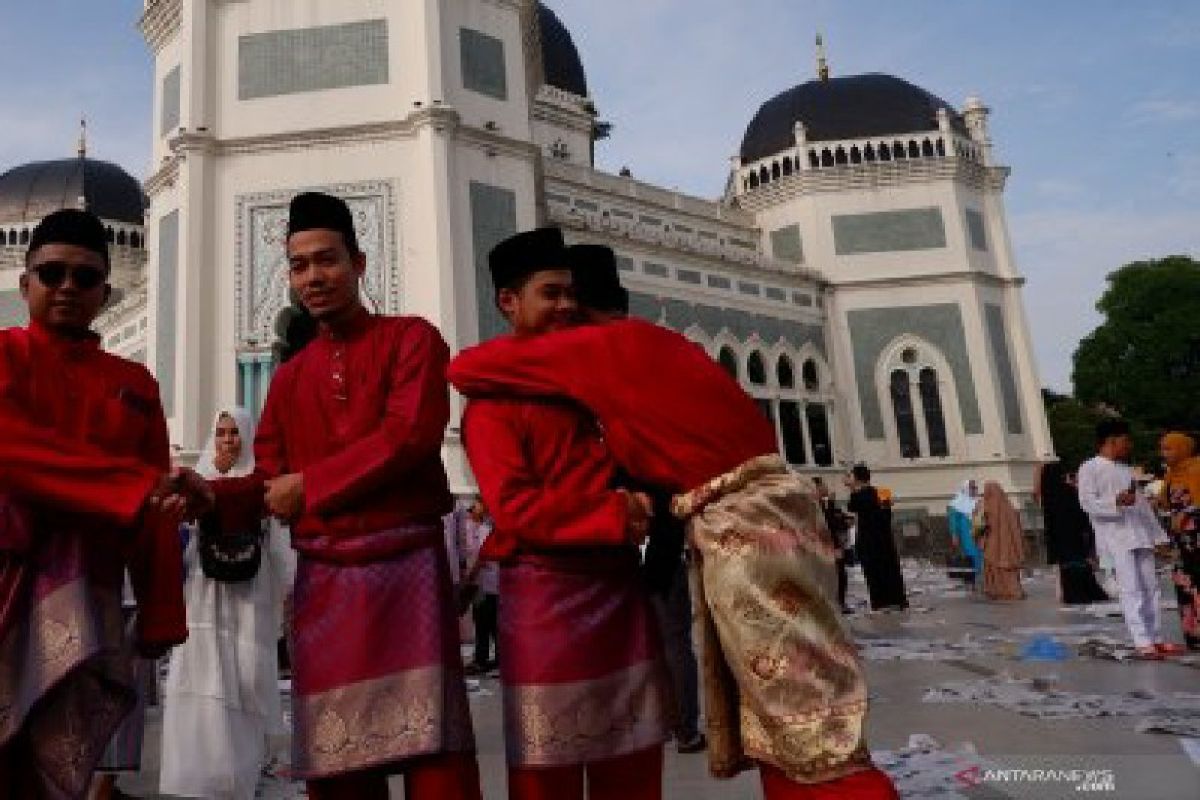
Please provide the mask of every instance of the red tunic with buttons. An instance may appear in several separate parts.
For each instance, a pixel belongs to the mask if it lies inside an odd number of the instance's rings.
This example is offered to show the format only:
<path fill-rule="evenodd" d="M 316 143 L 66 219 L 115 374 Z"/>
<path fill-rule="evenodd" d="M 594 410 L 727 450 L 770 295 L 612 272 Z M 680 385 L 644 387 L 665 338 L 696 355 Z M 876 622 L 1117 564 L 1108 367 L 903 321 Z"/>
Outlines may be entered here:
<path fill-rule="evenodd" d="M 139 607 L 137 636 L 145 644 L 170 646 L 186 639 L 180 543 L 175 521 L 140 510 L 159 477 L 171 467 L 167 431 L 156 382 L 143 367 L 101 351 L 97 337 L 70 341 L 35 323 L 28 328 L 0 331 L 0 709 L 0 775 L 3 779 L 3 749 L 23 738 L 23 768 L 34 769 L 45 787 L 71 792 L 86 780 L 112 730 L 131 704 L 132 692 L 120 612 L 123 577 L 127 568 Z M 76 748 L 73 759 L 60 758 L 62 747 Z"/>
<path fill-rule="evenodd" d="M 436 329 L 422 318 L 374 316 L 363 310 L 340 335 L 324 331 L 273 377 L 255 440 L 256 473 L 246 478 L 213 481 L 219 505 L 262 500 L 264 480 L 295 472 L 303 475 L 304 509 L 292 525 L 293 545 L 300 555 L 293 598 L 293 767 L 299 776 L 312 779 L 393 764 L 418 755 L 473 751 L 474 745 L 458 647 L 457 620 L 440 517 L 453 507 L 440 452 L 450 408 L 445 374 L 449 350 Z"/>

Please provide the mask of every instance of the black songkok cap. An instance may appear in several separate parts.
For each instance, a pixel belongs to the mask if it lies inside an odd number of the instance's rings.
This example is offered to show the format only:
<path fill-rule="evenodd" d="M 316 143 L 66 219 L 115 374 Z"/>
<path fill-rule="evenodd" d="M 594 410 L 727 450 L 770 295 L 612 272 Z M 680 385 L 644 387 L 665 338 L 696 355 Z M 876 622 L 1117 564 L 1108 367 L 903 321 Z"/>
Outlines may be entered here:
<path fill-rule="evenodd" d="M 611 248 L 601 245 L 580 244 L 569 248 L 568 255 L 571 266 L 576 297 L 580 306 L 599 311 L 627 314 L 629 306 L 629 293 L 621 284 L 615 255 Z"/>
<path fill-rule="evenodd" d="M 351 255 L 358 255 L 360 251 L 352 215 L 348 206 L 342 199 L 321 192 L 307 192 L 296 195 L 290 203 L 287 238 L 299 232 L 317 229 L 331 230 L 342 234 L 347 248 Z"/>
<path fill-rule="evenodd" d="M 514 235 L 498 244 L 489 254 L 489 266 L 494 286 L 498 289 L 505 288 L 515 288 L 523 279 L 536 272 L 544 270 L 569 269 L 569 263 L 565 243 L 560 229 L 556 227 L 544 227 Z"/>
<path fill-rule="evenodd" d="M 29 241 L 27 257 L 42 246 L 53 244 L 74 245 L 96 253 L 102 257 L 107 268 L 111 265 L 107 241 L 107 232 L 101 220 L 91 212 L 73 209 L 65 209 L 51 213 L 42 220 L 33 231 Z"/>

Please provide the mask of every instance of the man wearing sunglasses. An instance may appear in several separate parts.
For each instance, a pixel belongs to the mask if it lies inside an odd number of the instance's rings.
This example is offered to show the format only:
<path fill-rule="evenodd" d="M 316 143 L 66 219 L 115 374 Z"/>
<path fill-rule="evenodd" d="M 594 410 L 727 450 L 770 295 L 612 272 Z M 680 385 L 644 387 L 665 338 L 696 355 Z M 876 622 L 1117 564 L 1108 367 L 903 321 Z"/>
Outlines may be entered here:
<path fill-rule="evenodd" d="M 155 657 L 186 638 L 177 526 L 179 519 L 211 502 L 211 491 L 192 471 L 171 470 L 167 429 L 154 378 L 141 366 L 103 352 L 90 326 L 109 294 L 107 236 L 101 221 L 88 212 L 69 210 L 52 213 L 33 231 L 20 284 L 32 320 L 27 327 L 0 331 L 0 710 L 0 783 L 12 797 L 81 797 L 87 790 L 92 771 L 113 732 L 135 703 L 130 649 L 123 640 L 121 589 L 127 569 L 139 607 L 136 647 L 144 657 Z"/>

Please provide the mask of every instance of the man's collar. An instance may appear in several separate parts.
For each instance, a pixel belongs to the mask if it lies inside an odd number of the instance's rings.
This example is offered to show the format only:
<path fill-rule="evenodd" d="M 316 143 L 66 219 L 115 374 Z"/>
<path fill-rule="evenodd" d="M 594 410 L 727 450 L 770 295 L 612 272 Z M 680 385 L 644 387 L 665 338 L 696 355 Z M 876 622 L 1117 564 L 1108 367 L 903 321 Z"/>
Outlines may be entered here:
<path fill-rule="evenodd" d="M 93 331 L 89 330 L 77 337 L 72 337 L 52 329 L 37 320 L 30 322 L 28 329 L 31 339 L 36 342 L 59 351 L 68 356 L 80 357 L 98 351 L 101 341 L 101 336 Z"/>

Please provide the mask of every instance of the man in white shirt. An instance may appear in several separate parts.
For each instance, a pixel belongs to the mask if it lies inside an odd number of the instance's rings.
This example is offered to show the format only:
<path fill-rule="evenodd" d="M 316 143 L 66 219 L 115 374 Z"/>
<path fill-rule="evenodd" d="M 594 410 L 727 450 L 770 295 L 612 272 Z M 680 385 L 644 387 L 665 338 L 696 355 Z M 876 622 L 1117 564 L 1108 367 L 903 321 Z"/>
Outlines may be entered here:
<path fill-rule="evenodd" d="M 1139 656 L 1146 659 L 1158 660 L 1167 655 L 1182 652 L 1181 646 L 1163 642 L 1160 631 L 1161 591 L 1155 570 L 1154 547 L 1169 540 L 1150 506 L 1139 490 L 1128 462 L 1133 447 L 1128 424 L 1122 420 L 1110 419 L 1097 425 L 1098 455 L 1081 466 L 1078 475 L 1079 499 L 1095 530 L 1097 548 L 1106 551 L 1115 568 L 1123 614 Z"/>

